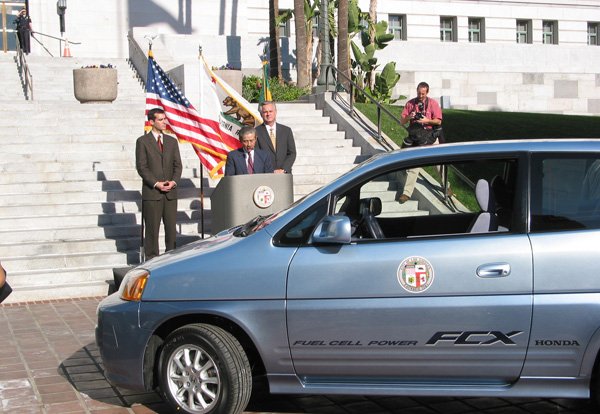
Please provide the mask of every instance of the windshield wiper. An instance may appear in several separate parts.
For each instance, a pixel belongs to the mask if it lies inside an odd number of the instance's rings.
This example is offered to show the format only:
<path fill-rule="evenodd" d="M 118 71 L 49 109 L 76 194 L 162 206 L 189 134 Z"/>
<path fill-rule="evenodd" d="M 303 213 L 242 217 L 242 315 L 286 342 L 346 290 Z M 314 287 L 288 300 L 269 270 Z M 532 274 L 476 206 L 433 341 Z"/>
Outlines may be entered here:
<path fill-rule="evenodd" d="M 270 216 L 260 216 L 260 215 L 255 217 L 243 225 L 234 232 L 234 236 L 239 237 L 246 237 L 252 233 L 254 228 L 264 222 Z"/>

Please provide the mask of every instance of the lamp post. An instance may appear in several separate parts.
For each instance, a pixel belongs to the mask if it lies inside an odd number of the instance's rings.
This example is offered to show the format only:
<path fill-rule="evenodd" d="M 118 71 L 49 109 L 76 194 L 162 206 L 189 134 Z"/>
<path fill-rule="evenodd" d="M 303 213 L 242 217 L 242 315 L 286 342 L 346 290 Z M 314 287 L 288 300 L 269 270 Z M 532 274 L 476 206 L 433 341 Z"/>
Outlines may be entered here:
<path fill-rule="evenodd" d="M 59 17 L 60 26 L 61 38 L 62 36 L 66 30 L 65 29 L 65 12 L 67 8 L 67 0 L 58 0 L 57 3 L 57 13 Z"/>
<path fill-rule="evenodd" d="M 313 93 L 320 93 L 332 90 L 334 90 L 335 85 L 333 76 L 326 77 L 328 67 L 331 63 L 331 54 L 329 36 L 329 23 L 328 6 L 329 0 L 321 0 L 320 5 L 319 30 L 319 35 L 321 46 L 321 55 L 320 74 L 317 82 L 317 86 L 314 88 Z"/>

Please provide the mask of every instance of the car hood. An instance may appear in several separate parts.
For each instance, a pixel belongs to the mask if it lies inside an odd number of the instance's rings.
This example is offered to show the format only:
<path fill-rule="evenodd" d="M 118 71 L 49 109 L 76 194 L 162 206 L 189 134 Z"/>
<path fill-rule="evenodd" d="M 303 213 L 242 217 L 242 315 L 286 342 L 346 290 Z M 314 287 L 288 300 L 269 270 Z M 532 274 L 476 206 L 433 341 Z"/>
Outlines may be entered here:
<path fill-rule="evenodd" d="M 150 272 L 141 301 L 173 301 L 220 300 L 277 299 L 285 297 L 285 283 L 287 275 L 287 267 L 296 248 L 273 247 L 271 234 L 263 230 L 246 237 L 235 237 L 228 230 L 208 239 L 195 242 L 156 258 L 138 267 L 146 269 Z"/>

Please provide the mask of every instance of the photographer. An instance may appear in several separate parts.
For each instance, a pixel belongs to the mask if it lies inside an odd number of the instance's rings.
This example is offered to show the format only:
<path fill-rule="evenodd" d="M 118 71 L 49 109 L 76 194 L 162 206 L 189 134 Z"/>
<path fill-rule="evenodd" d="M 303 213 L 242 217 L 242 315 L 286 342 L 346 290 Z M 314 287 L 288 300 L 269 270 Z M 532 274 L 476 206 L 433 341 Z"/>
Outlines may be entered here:
<path fill-rule="evenodd" d="M 425 82 L 421 82 L 417 87 L 417 97 L 412 99 L 406 103 L 402 113 L 401 121 L 403 125 L 410 121 L 408 129 L 409 135 L 403 142 L 402 148 L 434 144 L 438 138 L 434 132 L 434 127 L 440 127 L 442 123 L 442 112 L 438 103 L 427 96 L 429 92 L 429 85 Z"/>
<path fill-rule="evenodd" d="M 429 85 L 425 82 L 420 82 L 417 87 L 417 97 L 407 102 L 402 112 L 401 121 L 403 125 L 410 121 L 408 129 L 409 136 L 403 140 L 402 149 L 407 148 L 420 146 L 437 144 L 443 141 L 443 136 L 441 128 L 442 120 L 442 112 L 438 103 L 427 96 L 429 92 Z M 403 192 L 399 199 L 399 203 L 404 203 L 411 198 L 417 179 L 418 173 L 418 169 L 408 169 L 406 180 L 404 187 Z M 442 180 L 440 168 L 436 168 L 436 171 Z"/>

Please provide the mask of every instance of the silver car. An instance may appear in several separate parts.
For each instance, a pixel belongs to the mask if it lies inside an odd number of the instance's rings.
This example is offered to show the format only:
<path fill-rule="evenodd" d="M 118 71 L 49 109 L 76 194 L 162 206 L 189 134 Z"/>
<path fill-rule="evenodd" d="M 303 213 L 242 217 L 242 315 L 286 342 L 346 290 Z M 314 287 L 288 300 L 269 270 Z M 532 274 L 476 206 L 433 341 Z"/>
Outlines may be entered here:
<path fill-rule="evenodd" d="M 377 155 L 277 214 L 256 219 L 146 262 L 128 273 L 118 292 L 106 298 L 99 306 L 96 336 L 108 380 L 118 386 L 142 391 L 156 389 L 175 411 L 190 413 L 240 413 L 246 407 L 255 378 L 266 377 L 271 393 L 584 398 L 600 396 L 600 144 L 597 140 L 536 140 L 437 145 Z M 417 185 L 409 201 L 399 204 L 406 177 L 418 173 Z"/>

